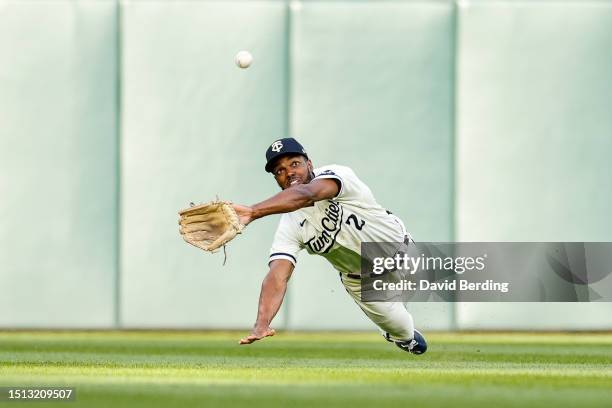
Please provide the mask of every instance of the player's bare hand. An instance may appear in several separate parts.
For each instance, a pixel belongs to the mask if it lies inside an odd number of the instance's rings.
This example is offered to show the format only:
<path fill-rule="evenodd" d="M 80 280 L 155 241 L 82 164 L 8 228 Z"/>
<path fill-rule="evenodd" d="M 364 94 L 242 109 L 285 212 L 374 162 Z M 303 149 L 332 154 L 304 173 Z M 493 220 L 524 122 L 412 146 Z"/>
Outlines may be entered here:
<path fill-rule="evenodd" d="M 266 337 L 275 335 L 275 330 L 269 327 L 263 329 L 254 329 L 248 337 L 242 338 L 239 342 L 240 345 L 250 344 L 258 340 L 262 339 Z"/>
<path fill-rule="evenodd" d="M 246 226 L 247 225 L 252 221 L 253 221 L 253 210 L 251 207 L 237 204 L 232 204 L 232 206 L 236 212 L 239 217 L 239 220 L 241 224 Z"/>

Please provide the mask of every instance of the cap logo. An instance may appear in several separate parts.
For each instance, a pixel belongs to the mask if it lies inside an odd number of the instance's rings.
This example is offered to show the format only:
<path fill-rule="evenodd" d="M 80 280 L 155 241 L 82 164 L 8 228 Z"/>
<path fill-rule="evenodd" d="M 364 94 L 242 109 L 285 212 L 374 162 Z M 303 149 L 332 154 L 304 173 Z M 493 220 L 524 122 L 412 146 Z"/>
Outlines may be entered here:
<path fill-rule="evenodd" d="M 281 141 L 280 140 L 275 142 L 271 145 L 271 150 L 275 152 L 280 152 L 283 147 L 283 145 Z"/>

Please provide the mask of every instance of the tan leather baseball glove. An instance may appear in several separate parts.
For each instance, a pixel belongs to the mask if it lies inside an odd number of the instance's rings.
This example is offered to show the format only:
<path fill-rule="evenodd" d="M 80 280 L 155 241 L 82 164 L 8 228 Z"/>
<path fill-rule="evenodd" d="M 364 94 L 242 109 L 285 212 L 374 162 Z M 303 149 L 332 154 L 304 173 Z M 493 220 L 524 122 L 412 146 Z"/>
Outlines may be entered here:
<path fill-rule="evenodd" d="M 203 250 L 212 252 L 229 242 L 238 234 L 242 232 L 244 225 L 240 224 L 238 215 L 231 205 L 231 202 L 215 200 L 208 203 L 190 207 L 179 212 L 179 217 L 180 232 L 185 241 Z"/>

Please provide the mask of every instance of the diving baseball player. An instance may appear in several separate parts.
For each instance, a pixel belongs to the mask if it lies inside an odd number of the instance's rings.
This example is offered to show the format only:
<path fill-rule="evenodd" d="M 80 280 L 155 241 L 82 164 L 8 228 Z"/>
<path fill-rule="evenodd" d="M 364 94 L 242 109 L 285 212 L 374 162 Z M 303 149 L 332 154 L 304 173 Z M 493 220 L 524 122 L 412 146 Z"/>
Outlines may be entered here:
<path fill-rule="evenodd" d="M 402 302 L 361 302 L 360 265 L 361 242 L 410 242 L 411 238 L 400 219 L 388 212 L 377 203 L 370 189 L 347 166 L 329 165 L 315 169 L 302 145 L 293 138 L 283 138 L 272 143 L 266 151 L 266 171 L 272 173 L 282 191 L 266 200 L 252 206 L 233 204 L 242 224 L 246 225 L 259 218 L 274 214 L 282 213 L 269 256 L 269 271 L 262 284 L 257 319 L 251 334 L 240 340 L 240 344 L 249 344 L 275 333 L 270 324 L 280 307 L 286 291 L 288 281 L 297 263 L 298 254 L 303 248 L 309 253 L 323 256 L 339 271 L 341 280 L 347 291 L 371 321 L 379 327 L 386 339 L 406 351 L 416 354 L 423 354 L 427 349 L 427 344 L 423 336 L 414 328 L 413 319 Z"/>

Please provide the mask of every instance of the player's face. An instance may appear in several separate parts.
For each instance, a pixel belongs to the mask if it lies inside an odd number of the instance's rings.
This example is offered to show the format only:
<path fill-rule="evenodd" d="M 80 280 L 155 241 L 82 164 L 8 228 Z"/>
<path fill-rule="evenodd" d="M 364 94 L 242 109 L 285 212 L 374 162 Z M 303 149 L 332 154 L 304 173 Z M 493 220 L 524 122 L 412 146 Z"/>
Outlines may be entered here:
<path fill-rule="evenodd" d="M 282 190 L 301 184 L 306 184 L 310 182 L 314 176 L 313 171 L 312 162 L 301 155 L 296 155 L 292 156 L 285 156 L 278 159 L 272 171 L 273 174 L 279 186 Z"/>

